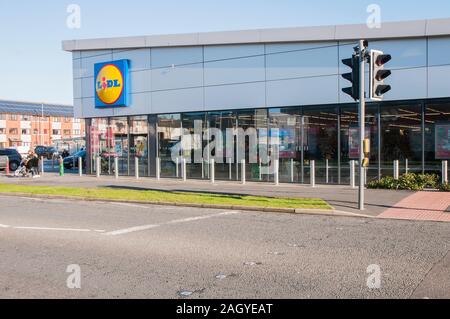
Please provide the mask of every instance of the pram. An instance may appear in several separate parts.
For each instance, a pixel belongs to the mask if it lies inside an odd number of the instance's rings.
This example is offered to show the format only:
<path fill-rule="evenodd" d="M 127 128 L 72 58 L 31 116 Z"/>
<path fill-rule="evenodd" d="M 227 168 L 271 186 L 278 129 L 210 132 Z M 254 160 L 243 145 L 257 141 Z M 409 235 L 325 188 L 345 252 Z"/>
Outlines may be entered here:
<path fill-rule="evenodd" d="M 34 158 L 23 159 L 18 169 L 14 172 L 14 176 L 16 177 L 20 177 L 20 176 L 24 177 L 28 177 L 30 173 L 31 173 L 33 177 L 38 176 L 37 168 L 39 164 L 39 162 L 38 158 L 32 157 Z"/>
<path fill-rule="evenodd" d="M 14 173 L 15 178 L 16 177 L 21 177 L 19 176 L 26 177 L 28 176 L 30 171 L 29 170 L 27 167 L 27 162 L 29 162 L 29 160 L 27 159 L 23 159 L 20 164 L 18 168 Z"/>

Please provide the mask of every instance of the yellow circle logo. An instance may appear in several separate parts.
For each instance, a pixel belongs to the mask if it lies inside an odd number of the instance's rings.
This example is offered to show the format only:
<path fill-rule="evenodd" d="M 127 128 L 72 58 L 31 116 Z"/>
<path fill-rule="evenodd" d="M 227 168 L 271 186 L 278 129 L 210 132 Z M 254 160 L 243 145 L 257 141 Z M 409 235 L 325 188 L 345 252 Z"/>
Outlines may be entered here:
<path fill-rule="evenodd" d="M 98 73 L 96 80 L 96 93 L 99 100 L 105 104 L 113 104 L 117 102 L 120 98 L 123 92 L 124 86 L 124 78 L 122 73 L 117 66 L 112 64 L 108 64 L 103 66 Z"/>

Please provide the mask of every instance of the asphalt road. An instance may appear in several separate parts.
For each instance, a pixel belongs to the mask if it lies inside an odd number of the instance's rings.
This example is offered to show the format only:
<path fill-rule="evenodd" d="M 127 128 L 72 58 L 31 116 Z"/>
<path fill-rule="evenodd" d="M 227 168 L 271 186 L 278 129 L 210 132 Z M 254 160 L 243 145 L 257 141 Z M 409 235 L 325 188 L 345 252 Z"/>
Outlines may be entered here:
<path fill-rule="evenodd" d="M 346 217 L 335 217 L 243 212 L 127 204 L 30 199 L 0 196 L 0 298 L 440 298 L 450 298 L 450 223 L 417 222 Z M 379 289 L 369 289 L 367 283 L 369 265 L 379 265 L 381 272 Z M 67 278 L 75 274 L 66 272 L 68 265 L 79 265 L 81 289 L 67 288 Z"/>

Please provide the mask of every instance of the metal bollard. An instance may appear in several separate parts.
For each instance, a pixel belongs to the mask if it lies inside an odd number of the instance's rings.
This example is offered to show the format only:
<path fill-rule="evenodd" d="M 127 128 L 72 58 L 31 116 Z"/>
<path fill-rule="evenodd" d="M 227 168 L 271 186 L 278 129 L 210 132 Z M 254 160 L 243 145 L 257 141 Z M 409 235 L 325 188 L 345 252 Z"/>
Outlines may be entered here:
<path fill-rule="evenodd" d="M 355 160 L 351 160 L 350 163 L 350 184 L 352 188 L 356 188 L 355 173 Z"/>
<path fill-rule="evenodd" d="M 182 167 L 183 181 L 186 182 L 187 180 L 187 171 L 186 158 L 183 158 L 182 161 L 183 165 L 182 163 Z"/>
<path fill-rule="evenodd" d="M 274 182 L 277 187 L 279 184 L 279 160 L 277 159 L 278 160 L 274 160 Z"/>
<path fill-rule="evenodd" d="M 41 161 L 40 162 L 41 166 L 41 170 L 40 175 L 43 176 L 44 176 L 44 159 L 45 158 L 41 157 Z"/>
<path fill-rule="evenodd" d="M 6 169 L 5 167 L 6 172 L 6 176 L 8 176 L 10 172 L 9 169 L 9 157 L 6 157 Z"/>
<path fill-rule="evenodd" d="M 202 179 L 206 178 L 205 177 L 204 164 L 205 160 L 203 158 L 202 161 L 201 167 L 202 175 Z"/>
<path fill-rule="evenodd" d="M 229 180 L 232 180 L 232 161 L 230 157 L 229 162 Z"/>
<path fill-rule="evenodd" d="M 397 180 L 399 179 L 399 161 L 397 160 L 396 159 L 393 163 L 394 179 Z"/>
<path fill-rule="evenodd" d="M 83 161 L 82 157 L 79 157 L 78 160 L 79 176 L 82 177 L 83 175 Z"/>
<path fill-rule="evenodd" d="M 179 178 L 179 159 L 177 156 L 176 161 L 176 178 Z"/>
<path fill-rule="evenodd" d="M 405 173 L 408 174 L 409 174 L 409 163 L 408 159 L 405 159 Z"/>
<path fill-rule="evenodd" d="M 101 174 L 101 160 L 99 156 L 97 156 L 96 159 L 96 177 L 99 178 Z"/>
<path fill-rule="evenodd" d="M 290 182 L 293 183 L 294 183 L 294 159 L 291 159 L 290 166 Z"/>
<path fill-rule="evenodd" d="M 329 161 L 330 160 L 326 159 L 326 184 L 329 184 Z"/>
<path fill-rule="evenodd" d="M 442 161 L 442 183 L 444 184 L 448 183 L 448 161 Z"/>
<path fill-rule="evenodd" d="M 212 159 L 210 161 L 210 179 L 212 184 L 216 183 L 215 182 L 215 161 L 216 160 Z"/>
<path fill-rule="evenodd" d="M 312 187 L 316 187 L 315 172 L 315 161 L 313 160 L 311 160 L 310 165 L 310 180 L 311 180 L 310 182 Z"/>
<path fill-rule="evenodd" d="M 139 179 L 139 159 L 136 155 L 135 160 L 135 178 L 138 179 Z"/>
<path fill-rule="evenodd" d="M 114 165 L 115 179 L 118 179 L 119 177 L 119 171 L 118 166 L 119 168 L 118 161 L 118 157 L 115 157 L 114 160 Z"/>
<path fill-rule="evenodd" d="M 262 161 L 260 157 L 259 160 L 259 181 L 262 181 Z"/>
<path fill-rule="evenodd" d="M 161 160 L 158 156 L 156 159 L 156 178 L 159 182 L 160 179 L 161 173 Z M 178 164 L 177 166 L 177 178 L 178 176 Z M 178 157 L 177 160 L 178 162 Z"/>
<path fill-rule="evenodd" d="M 244 158 L 241 162 L 241 180 L 243 185 L 247 184 L 246 183 L 246 162 Z"/>

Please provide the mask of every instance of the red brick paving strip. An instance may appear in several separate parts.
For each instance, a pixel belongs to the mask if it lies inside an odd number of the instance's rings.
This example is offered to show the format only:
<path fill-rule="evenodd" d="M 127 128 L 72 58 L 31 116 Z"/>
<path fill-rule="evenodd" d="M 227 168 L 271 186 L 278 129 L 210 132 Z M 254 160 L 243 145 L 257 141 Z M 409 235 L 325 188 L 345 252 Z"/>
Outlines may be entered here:
<path fill-rule="evenodd" d="M 418 192 L 404 199 L 378 216 L 381 218 L 390 218 L 401 219 L 416 220 L 433 221 L 450 222 L 450 213 L 444 211 L 450 206 L 450 193 L 446 192 Z"/>

